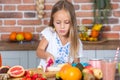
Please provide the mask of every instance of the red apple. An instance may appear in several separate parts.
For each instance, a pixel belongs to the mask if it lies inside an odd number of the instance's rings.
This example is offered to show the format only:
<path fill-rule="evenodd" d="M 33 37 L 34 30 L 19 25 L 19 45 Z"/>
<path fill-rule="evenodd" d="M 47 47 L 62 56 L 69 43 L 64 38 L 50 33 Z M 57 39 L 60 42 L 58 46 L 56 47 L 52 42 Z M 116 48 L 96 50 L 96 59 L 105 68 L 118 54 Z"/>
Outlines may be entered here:
<path fill-rule="evenodd" d="M 83 70 L 83 73 L 89 73 L 93 74 L 93 67 L 90 65 L 86 66 L 85 66 Z"/>
<path fill-rule="evenodd" d="M 93 74 L 93 71 L 89 69 L 85 68 L 85 70 L 84 68 L 82 72 L 85 73 Z"/>
<path fill-rule="evenodd" d="M 86 66 L 84 68 L 90 69 L 94 68 L 90 65 Z"/>

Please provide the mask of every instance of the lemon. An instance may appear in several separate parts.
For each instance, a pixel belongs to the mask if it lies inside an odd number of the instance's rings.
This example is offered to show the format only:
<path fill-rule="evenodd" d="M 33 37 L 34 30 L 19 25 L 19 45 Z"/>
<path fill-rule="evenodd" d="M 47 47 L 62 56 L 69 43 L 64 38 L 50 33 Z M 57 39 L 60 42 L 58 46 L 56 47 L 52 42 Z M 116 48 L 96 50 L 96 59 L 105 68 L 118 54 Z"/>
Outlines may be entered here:
<path fill-rule="evenodd" d="M 95 38 L 91 37 L 90 36 L 89 41 L 93 41 L 94 39 Z"/>
<path fill-rule="evenodd" d="M 56 74 L 56 78 L 59 79 L 60 77 L 60 75 L 58 71 Z"/>
<path fill-rule="evenodd" d="M 92 29 L 93 30 L 95 30 L 100 31 L 102 27 L 102 24 L 95 24 Z"/>
<path fill-rule="evenodd" d="M 19 41 L 20 41 L 24 40 L 24 36 L 21 34 L 17 34 L 16 36 L 16 40 Z"/>
<path fill-rule="evenodd" d="M 99 39 L 97 38 L 93 38 L 94 41 L 97 41 Z"/>

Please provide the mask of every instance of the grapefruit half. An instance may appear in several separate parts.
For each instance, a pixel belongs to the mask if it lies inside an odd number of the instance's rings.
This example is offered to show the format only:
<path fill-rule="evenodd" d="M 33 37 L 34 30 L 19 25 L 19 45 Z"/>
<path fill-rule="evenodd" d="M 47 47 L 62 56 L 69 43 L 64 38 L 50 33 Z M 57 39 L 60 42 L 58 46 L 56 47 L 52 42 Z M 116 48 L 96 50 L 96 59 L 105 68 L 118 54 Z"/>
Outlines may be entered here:
<path fill-rule="evenodd" d="M 8 71 L 7 73 L 12 77 L 22 77 L 24 75 L 25 71 L 25 70 L 22 66 L 18 65 L 11 67 Z"/>

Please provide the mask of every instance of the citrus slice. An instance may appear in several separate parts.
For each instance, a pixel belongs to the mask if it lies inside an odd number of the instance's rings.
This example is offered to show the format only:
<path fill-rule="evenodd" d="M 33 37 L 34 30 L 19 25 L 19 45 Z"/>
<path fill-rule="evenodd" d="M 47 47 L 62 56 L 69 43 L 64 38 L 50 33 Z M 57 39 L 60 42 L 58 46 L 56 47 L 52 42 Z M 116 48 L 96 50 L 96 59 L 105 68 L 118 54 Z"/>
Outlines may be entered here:
<path fill-rule="evenodd" d="M 24 75 L 25 71 L 23 67 L 19 65 L 18 65 L 11 67 L 8 71 L 7 73 L 12 77 L 22 77 Z"/>

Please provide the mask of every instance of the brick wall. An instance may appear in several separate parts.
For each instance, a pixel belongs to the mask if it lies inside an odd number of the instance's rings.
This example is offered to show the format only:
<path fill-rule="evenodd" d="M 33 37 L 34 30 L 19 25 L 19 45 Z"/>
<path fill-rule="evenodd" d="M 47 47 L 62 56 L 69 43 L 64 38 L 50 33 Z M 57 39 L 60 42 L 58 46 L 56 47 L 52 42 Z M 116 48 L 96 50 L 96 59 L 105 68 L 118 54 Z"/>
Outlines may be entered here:
<path fill-rule="evenodd" d="M 35 5 L 36 7 L 35 2 L 37 0 L 0 0 L 0 40 L 8 40 L 10 32 L 15 31 L 29 31 L 33 33 L 34 34 L 34 38 L 37 38 L 38 40 L 39 32 L 44 29 L 43 28 L 47 26 L 49 22 L 49 20 L 51 9 L 53 4 L 59 0 L 45 0 L 45 10 L 44 8 L 45 13 L 43 19 L 38 19 L 36 10 Z M 112 14 L 110 17 L 109 22 L 110 24 L 105 25 L 104 32 L 103 36 L 109 39 L 119 39 L 120 41 L 120 0 L 111 0 L 112 6 L 113 7 Z M 93 2 L 92 4 L 91 0 L 68 0 L 71 1 L 74 5 L 76 10 L 77 20 L 78 24 L 86 24 L 84 25 L 88 26 L 92 25 L 93 19 L 93 12 L 92 14 L 93 8 L 92 9 Z"/>

